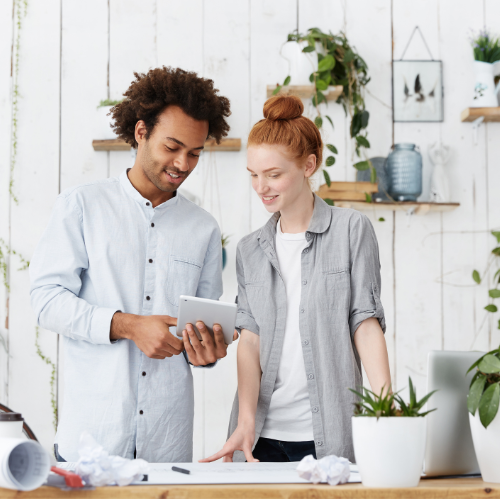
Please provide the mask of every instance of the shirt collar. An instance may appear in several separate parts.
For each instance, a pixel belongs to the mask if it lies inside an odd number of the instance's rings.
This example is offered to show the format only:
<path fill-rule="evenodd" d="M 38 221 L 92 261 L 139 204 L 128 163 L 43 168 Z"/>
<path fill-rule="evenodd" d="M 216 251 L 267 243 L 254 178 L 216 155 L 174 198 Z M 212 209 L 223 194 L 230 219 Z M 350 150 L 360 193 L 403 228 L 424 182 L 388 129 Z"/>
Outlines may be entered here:
<path fill-rule="evenodd" d="M 142 206 L 146 206 L 146 203 L 152 203 L 142 196 L 132 184 L 129 179 L 127 173 L 131 169 L 126 169 L 119 177 L 121 185 L 127 194 L 129 196 L 137 202 Z M 155 207 L 155 210 L 160 210 L 167 207 L 177 204 L 178 200 L 177 190 L 171 199 Z"/>
<path fill-rule="evenodd" d="M 331 221 L 332 211 L 326 202 L 315 194 L 314 195 L 314 205 L 313 214 L 307 231 L 315 233 L 323 233 L 329 228 Z M 273 241 L 276 234 L 277 223 L 280 216 L 280 212 L 273 213 L 273 215 L 263 227 L 256 238 L 262 241 Z"/>

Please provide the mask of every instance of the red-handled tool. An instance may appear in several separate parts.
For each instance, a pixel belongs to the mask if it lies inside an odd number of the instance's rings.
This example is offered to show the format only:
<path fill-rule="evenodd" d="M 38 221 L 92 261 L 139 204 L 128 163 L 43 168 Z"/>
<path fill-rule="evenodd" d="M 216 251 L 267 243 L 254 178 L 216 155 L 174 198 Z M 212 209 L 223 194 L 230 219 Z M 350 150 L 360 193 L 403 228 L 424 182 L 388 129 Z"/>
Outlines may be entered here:
<path fill-rule="evenodd" d="M 67 486 L 73 488 L 82 488 L 84 485 L 80 476 L 73 472 L 58 468 L 59 467 L 52 466 L 51 471 L 55 473 L 64 477 Z"/>

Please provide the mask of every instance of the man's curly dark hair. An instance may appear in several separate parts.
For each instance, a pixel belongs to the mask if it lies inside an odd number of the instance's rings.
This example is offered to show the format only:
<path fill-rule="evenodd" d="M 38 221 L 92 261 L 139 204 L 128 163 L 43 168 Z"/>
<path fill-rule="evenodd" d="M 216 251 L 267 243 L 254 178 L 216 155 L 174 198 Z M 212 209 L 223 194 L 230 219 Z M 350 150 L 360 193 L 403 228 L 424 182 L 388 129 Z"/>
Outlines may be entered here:
<path fill-rule="evenodd" d="M 208 137 L 214 138 L 218 144 L 222 137 L 228 136 L 229 126 L 225 119 L 231 114 L 229 100 L 225 97 L 218 95 L 218 89 L 214 89 L 213 80 L 198 77 L 196 73 L 163 66 L 165 67 L 152 69 L 146 74 L 134 73 L 135 79 L 124 94 L 125 99 L 111 110 L 111 114 L 114 120 L 114 132 L 134 148 L 138 146 L 135 137 L 135 124 L 140 120 L 144 121 L 147 129 L 146 138 L 148 140 L 161 113 L 168 105 L 175 105 L 181 108 L 188 116 L 201 121 L 208 121 L 209 125 Z"/>

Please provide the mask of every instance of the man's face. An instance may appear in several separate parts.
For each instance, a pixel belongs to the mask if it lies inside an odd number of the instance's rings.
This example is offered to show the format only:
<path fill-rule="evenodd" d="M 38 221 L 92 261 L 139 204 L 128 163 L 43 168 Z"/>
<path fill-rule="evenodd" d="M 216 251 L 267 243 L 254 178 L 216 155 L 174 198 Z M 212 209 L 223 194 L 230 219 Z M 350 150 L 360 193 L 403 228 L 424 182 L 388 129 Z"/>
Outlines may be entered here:
<path fill-rule="evenodd" d="M 155 187 L 164 192 L 175 192 L 196 166 L 208 134 L 209 122 L 196 120 L 185 114 L 178 106 L 169 106 L 162 112 L 148 140 L 144 139 L 145 125 L 141 129 L 140 121 L 136 127 L 136 139 L 139 143 L 138 152 L 138 160 L 143 169 L 144 173 Z"/>

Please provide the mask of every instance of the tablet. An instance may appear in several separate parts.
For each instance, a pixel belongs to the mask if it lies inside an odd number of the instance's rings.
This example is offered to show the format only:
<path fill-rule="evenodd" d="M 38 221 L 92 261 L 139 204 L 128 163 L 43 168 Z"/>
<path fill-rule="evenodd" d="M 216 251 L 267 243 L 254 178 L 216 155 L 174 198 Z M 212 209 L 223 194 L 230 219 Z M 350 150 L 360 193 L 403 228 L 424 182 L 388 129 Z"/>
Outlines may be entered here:
<path fill-rule="evenodd" d="M 196 327 L 196 321 L 203 321 L 209 331 L 213 336 L 213 325 L 217 324 L 221 325 L 225 341 L 227 345 L 232 344 L 235 327 L 237 308 L 237 304 L 218 301 L 202 298 L 180 295 L 177 323 L 178 324 L 177 331 L 178 336 L 182 338 L 182 333 L 187 323 L 191 323 L 193 326 L 198 338 L 202 340 L 201 334 Z"/>

